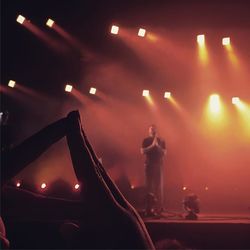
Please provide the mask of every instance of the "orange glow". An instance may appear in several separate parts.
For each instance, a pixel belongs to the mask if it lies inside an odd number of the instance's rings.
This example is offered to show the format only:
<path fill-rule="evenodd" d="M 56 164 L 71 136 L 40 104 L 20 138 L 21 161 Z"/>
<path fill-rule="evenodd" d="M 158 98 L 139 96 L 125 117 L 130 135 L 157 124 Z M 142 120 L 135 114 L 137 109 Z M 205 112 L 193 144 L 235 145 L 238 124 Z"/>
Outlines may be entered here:
<path fill-rule="evenodd" d="M 41 189 L 45 189 L 47 185 L 45 184 L 47 183 L 42 183 L 41 185 Z"/>
<path fill-rule="evenodd" d="M 217 137 L 218 135 L 215 131 L 219 132 L 220 131 L 224 131 L 223 134 L 225 137 L 227 129 L 225 130 L 228 125 L 228 113 L 225 107 L 218 94 L 213 94 L 209 96 L 207 104 L 204 113 L 204 122 L 206 122 L 202 125 L 202 129 L 204 129 L 205 134 L 210 137 L 212 135 L 213 135 Z M 207 132 L 210 131 L 210 133 Z"/>
<path fill-rule="evenodd" d="M 239 99 L 238 100 L 235 104 L 234 104 L 237 109 L 237 110 L 239 114 L 241 129 L 242 127 L 241 132 L 244 138 L 248 141 L 249 141 L 250 135 L 250 106 L 246 103 Z"/>
<path fill-rule="evenodd" d="M 97 90 L 96 89 L 96 88 L 91 87 L 89 91 L 89 93 L 95 95 Z"/>
<path fill-rule="evenodd" d="M 111 33 L 114 34 L 118 34 L 119 30 L 119 27 L 114 25 L 112 25 L 111 29 Z"/>
<path fill-rule="evenodd" d="M 52 19 L 48 19 L 46 23 L 47 26 L 52 28 L 54 24 L 54 21 Z"/>
<path fill-rule="evenodd" d="M 21 15 L 18 15 L 17 19 L 16 20 L 18 23 L 23 24 L 26 19 L 24 19 L 26 18 Z"/>
<path fill-rule="evenodd" d="M 226 46 L 229 45 L 230 45 L 230 37 L 226 37 L 222 39 L 222 45 Z"/>
<path fill-rule="evenodd" d="M 142 28 L 140 28 L 138 32 L 138 36 L 143 37 L 145 36 L 146 32 L 146 30 Z"/>
<path fill-rule="evenodd" d="M 155 42 L 159 39 L 158 38 L 155 34 L 151 33 L 148 33 L 147 31 L 147 37 L 146 37 L 149 41 L 154 42 Z"/>
<path fill-rule="evenodd" d="M 201 61 L 201 62 L 206 64 L 208 61 L 208 54 L 205 43 L 205 35 L 199 35 L 198 34 L 197 39 L 199 54 L 199 58 Z"/>
<path fill-rule="evenodd" d="M 67 92 L 71 92 L 73 88 L 72 85 L 67 84 L 65 87 L 65 91 Z"/>
<path fill-rule="evenodd" d="M 171 98 L 171 92 L 165 92 L 164 94 L 164 98 L 168 99 Z"/>
<path fill-rule="evenodd" d="M 9 87 L 14 88 L 16 83 L 15 81 L 11 80 L 10 80 L 8 84 Z"/>
<path fill-rule="evenodd" d="M 228 57 L 232 64 L 236 66 L 238 66 L 239 63 L 238 60 L 237 56 L 236 56 L 232 46 L 230 43 L 228 45 L 224 45 L 224 46 L 227 51 Z"/>

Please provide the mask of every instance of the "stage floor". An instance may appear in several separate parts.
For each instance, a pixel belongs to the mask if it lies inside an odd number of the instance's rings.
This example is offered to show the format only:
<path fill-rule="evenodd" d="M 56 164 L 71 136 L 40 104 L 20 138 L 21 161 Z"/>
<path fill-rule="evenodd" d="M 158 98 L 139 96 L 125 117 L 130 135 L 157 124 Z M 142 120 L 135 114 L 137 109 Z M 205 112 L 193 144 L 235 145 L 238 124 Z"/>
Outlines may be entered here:
<path fill-rule="evenodd" d="M 250 224 L 250 213 L 248 214 L 211 214 L 207 213 L 207 214 L 203 213 L 199 214 L 197 220 L 188 220 L 184 218 L 185 214 L 170 212 L 163 212 L 161 216 L 159 217 L 146 217 L 142 216 L 145 223 L 188 223 L 186 224 L 193 223 L 237 223 Z"/>

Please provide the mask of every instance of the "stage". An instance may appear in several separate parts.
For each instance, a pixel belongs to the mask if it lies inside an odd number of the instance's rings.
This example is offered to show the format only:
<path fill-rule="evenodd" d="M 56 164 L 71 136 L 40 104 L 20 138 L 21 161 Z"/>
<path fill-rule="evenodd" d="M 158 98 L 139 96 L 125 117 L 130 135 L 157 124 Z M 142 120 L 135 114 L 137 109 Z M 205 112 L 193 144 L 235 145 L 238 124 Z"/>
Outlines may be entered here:
<path fill-rule="evenodd" d="M 197 249 L 250 249 L 250 240 L 249 236 L 250 230 L 250 214 L 200 214 L 198 220 L 186 220 L 181 218 L 179 214 L 169 213 L 163 213 L 163 217 L 159 218 L 160 219 L 148 218 L 144 219 L 145 223 L 154 242 L 160 241 L 167 238 L 170 239 L 176 239 L 188 248 Z"/>

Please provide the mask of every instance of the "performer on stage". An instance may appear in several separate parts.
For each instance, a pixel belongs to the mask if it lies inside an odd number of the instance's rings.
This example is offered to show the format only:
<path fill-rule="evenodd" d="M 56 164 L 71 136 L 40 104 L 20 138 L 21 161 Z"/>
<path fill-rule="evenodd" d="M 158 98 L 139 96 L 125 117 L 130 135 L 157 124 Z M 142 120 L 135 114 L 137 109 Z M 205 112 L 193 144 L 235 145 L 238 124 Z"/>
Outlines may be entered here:
<path fill-rule="evenodd" d="M 163 197 L 162 187 L 163 181 L 162 183 L 163 172 L 162 174 L 163 160 L 165 153 L 166 155 L 166 150 L 165 141 L 159 137 L 158 137 L 157 133 L 157 129 L 155 125 L 151 125 L 149 128 L 149 137 L 145 138 L 142 143 L 141 153 L 146 156 L 145 163 L 146 185 L 147 192 L 146 203 L 146 211 L 147 215 L 156 215 L 162 208 L 162 201 L 163 203 L 162 195 Z"/>

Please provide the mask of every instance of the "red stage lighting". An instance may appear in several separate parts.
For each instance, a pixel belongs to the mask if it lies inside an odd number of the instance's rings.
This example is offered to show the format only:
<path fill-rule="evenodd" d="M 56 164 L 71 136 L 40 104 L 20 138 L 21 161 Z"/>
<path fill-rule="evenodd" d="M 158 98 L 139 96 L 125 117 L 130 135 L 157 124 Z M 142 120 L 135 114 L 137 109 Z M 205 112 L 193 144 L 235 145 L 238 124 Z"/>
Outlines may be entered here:
<path fill-rule="evenodd" d="M 23 24 L 26 19 L 24 19 L 26 18 L 21 15 L 18 15 L 17 19 L 16 20 L 18 23 Z"/>
<path fill-rule="evenodd" d="M 42 183 L 41 185 L 41 189 L 45 189 L 47 185 L 45 184 L 47 183 Z"/>
<path fill-rule="evenodd" d="M 16 187 L 20 187 L 21 186 L 21 182 L 19 181 L 17 182 L 16 183 Z"/>
<path fill-rule="evenodd" d="M 111 33 L 114 34 L 118 34 L 119 30 L 119 27 L 114 25 L 112 25 L 111 29 Z"/>
<path fill-rule="evenodd" d="M 80 185 L 79 184 L 75 184 L 74 188 L 76 189 L 74 190 L 78 190 L 80 187 Z"/>

